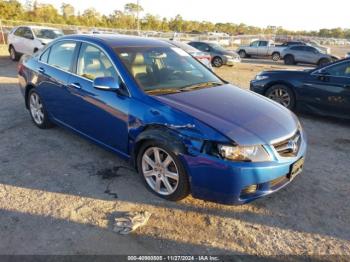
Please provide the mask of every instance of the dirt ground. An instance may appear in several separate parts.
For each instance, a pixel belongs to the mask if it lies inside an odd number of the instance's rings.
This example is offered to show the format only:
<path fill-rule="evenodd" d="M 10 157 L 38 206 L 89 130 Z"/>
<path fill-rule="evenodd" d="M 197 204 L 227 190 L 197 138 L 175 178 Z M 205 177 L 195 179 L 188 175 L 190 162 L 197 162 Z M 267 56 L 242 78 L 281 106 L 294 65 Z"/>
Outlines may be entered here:
<path fill-rule="evenodd" d="M 307 115 L 299 115 L 309 139 L 309 149 L 304 172 L 284 189 L 268 197 L 243 206 L 228 206 L 197 200 L 191 197 L 176 203 L 161 200 L 146 190 L 137 174 L 123 161 L 111 153 L 59 127 L 48 130 L 40 130 L 32 124 L 17 85 L 16 64 L 9 61 L 8 57 L 0 57 L 0 254 L 210 254 L 309 255 L 350 254 L 350 131 L 350 123 Z M 283 65 L 273 65 L 266 61 L 253 61 L 217 70 L 222 77 L 245 88 L 256 73 L 264 69 L 287 68 Z M 122 212 L 148 210 L 153 213 L 147 225 L 139 229 L 132 235 L 122 236 L 112 231 L 114 218 Z"/>

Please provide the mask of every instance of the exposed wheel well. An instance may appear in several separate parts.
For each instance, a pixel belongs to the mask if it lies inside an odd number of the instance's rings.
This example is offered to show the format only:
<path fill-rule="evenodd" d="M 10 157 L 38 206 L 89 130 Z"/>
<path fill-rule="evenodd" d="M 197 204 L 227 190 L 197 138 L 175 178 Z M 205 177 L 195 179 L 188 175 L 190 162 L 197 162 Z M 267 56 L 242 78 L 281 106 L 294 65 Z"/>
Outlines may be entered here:
<path fill-rule="evenodd" d="M 34 86 L 30 84 L 28 84 L 25 89 L 25 104 L 27 109 L 29 108 L 28 99 L 28 97 L 30 90 L 34 88 Z"/>
<path fill-rule="evenodd" d="M 144 131 L 140 133 L 135 141 L 134 146 L 131 153 L 132 159 L 132 164 L 137 170 L 137 164 L 136 162 L 139 151 L 143 144 L 149 141 L 155 141 L 159 142 L 164 143 L 169 147 L 173 149 L 175 154 L 185 151 L 185 146 L 177 135 L 175 131 L 162 125 L 152 125 L 147 127 Z"/>
<path fill-rule="evenodd" d="M 275 53 L 276 54 L 280 55 L 280 52 L 279 51 L 275 51 L 272 53 L 272 57 Z"/>

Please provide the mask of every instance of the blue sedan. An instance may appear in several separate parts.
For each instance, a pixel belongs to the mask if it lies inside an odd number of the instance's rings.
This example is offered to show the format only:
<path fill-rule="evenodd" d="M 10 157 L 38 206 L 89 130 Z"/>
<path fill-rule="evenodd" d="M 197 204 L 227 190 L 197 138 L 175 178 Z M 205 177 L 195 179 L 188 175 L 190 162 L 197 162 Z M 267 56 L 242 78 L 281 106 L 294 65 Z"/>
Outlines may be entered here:
<path fill-rule="evenodd" d="M 251 90 L 269 98 L 292 110 L 296 110 L 305 111 L 321 115 L 330 116 L 339 118 L 350 119 L 350 59 L 345 59 L 310 70 L 299 71 L 295 70 L 285 70 L 265 71 L 258 74 L 251 82 L 250 86 Z"/>
<path fill-rule="evenodd" d="M 24 56 L 18 66 L 20 87 L 25 99 L 25 104 L 35 125 L 45 130 L 55 124 L 73 131 L 129 161 L 139 173 L 147 188 L 157 195 L 169 200 L 179 200 L 191 193 L 196 198 L 230 204 L 242 204 L 272 193 L 286 186 L 302 171 L 306 149 L 306 137 L 298 120 L 294 114 L 280 105 L 261 96 L 228 84 L 183 50 L 163 41 L 137 37 L 104 35 L 65 36 L 54 41 L 32 57 Z"/>

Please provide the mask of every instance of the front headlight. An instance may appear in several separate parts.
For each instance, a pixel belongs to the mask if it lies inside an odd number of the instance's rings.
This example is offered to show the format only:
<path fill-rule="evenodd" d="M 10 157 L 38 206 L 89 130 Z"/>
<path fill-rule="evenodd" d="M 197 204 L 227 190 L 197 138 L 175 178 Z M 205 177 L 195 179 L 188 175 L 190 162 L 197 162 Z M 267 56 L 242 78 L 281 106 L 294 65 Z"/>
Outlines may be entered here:
<path fill-rule="evenodd" d="M 223 55 L 228 59 L 233 59 L 233 57 L 229 55 Z"/>
<path fill-rule="evenodd" d="M 257 75 L 255 78 L 255 80 L 264 80 L 270 78 L 268 76 L 264 75 Z"/>
<path fill-rule="evenodd" d="M 241 146 L 223 145 L 219 144 L 218 147 L 219 154 L 224 158 L 229 160 L 236 161 L 240 161 L 259 162 L 272 161 L 271 157 L 268 153 L 264 148 L 264 147 L 260 145 L 250 146 Z"/>

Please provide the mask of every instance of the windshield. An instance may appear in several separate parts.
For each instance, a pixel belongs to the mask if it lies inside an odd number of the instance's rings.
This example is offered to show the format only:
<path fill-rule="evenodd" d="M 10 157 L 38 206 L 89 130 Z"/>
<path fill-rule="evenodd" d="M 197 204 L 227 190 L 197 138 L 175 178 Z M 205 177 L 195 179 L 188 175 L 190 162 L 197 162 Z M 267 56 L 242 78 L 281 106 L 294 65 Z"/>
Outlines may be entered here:
<path fill-rule="evenodd" d="M 37 38 L 48 39 L 54 39 L 59 37 L 64 35 L 63 34 L 60 30 L 48 29 L 33 29 L 33 31 L 35 35 Z"/>
<path fill-rule="evenodd" d="M 118 56 L 134 78 L 141 89 L 150 94 L 158 95 L 172 93 L 187 91 L 194 89 L 211 87 L 224 84 L 222 81 L 203 65 L 180 48 L 174 47 L 119 47 L 114 49 Z"/>
<path fill-rule="evenodd" d="M 221 51 L 226 51 L 225 48 L 224 48 L 221 46 L 217 44 L 210 44 L 211 47 L 216 50 Z"/>

